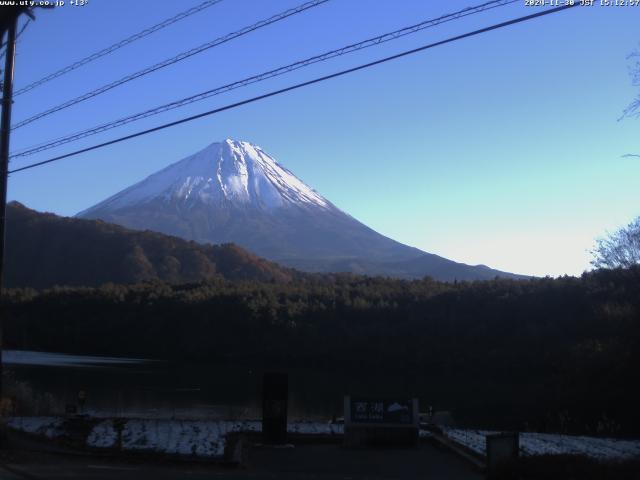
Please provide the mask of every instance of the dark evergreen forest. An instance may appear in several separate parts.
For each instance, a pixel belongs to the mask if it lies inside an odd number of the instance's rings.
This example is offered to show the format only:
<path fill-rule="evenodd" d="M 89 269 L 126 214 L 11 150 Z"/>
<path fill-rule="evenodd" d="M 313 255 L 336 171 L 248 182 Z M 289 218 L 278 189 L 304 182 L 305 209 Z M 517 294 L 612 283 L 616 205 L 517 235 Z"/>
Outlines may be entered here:
<path fill-rule="evenodd" d="M 6 299 L 5 345 L 11 348 L 90 354 L 122 355 L 222 365 L 243 365 L 285 369 L 290 367 L 364 377 L 379 387 L 383 379 L 394 379 L 409 393 L 428 395 L 471 425 L 597 434 L 629 434 L 640 431 L 640 390 L 637 386 L 640 367 L 640 268 L 621 270 L 599 270 L 577 277 L 442 283 L 427 279 L 412 281 L 344 275 L 305 276 L 294 282 L 229 281 L 220 279 L 177 286 L 159 282 L 127 285 L 107 284 L 98 288 L 61 287 L 40 291 L 28 289 L 8 289 Z"/>

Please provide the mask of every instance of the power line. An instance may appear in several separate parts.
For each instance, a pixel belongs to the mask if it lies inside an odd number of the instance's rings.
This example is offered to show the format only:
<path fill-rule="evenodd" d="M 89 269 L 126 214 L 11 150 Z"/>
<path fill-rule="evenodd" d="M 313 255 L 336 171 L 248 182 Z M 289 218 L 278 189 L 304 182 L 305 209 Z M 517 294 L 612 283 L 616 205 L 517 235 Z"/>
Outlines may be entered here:
<path fill-rule="evenodd" d="M 16 36 L 16 41 L 24 31 L 31 21 L 31 19 L 27 19 Z M 0 44 L 0 48 L 2 48 L 6 47 L 7 43 L 8 42 L 3 42 L 1 46 Z M 2 54 L 4 55 L 5 51 L 4 50 Z"/>
<path fill-rule="evenodd" d="M 280 13 L 271 17 L 214 40 L 201 45 L 127 76 L 98 88 L 26 119 L 11 127 L 14 130 L 47 116 L 94 97 L 121 85 L 186 59 L 190 57 L 266 26 L 325 3 L 330 0 L 311 0 L 298 6 Z"/>
<path fill-rule="evenodd" d="M 502 28 L 581 5 L 576 3 L 545 10 L 539 12 L 496 24 L 413 49 L 374 61 L 284 88 L 208 111 L 131 134 L 42 161 L 11 170 L 9 173 L 15 173 L 37 167 L 101 148 L 188 122 L 278 95 L 304 87 L 368 68 L 439 46 Z"/>
<path fill-rule="evenodd" d="M 391 32 L 318 55 L 225 85 L 131 115 L 104 124 L 33 146 L 25 148 L 13 154 L 12 159 L 28 156 L 100 133 L 146 118 L 224 93 L 278 76 L 321 62 L 406 36 L 434 26 L 488 10 L 514 3 L 521 0 L 493 0 L 480 5 L 470 7 Z"/>
<path fill-rule="evenodd" d="M 31 19 L 27 19 L 16 36 L 16 41 L 18 40 L 27 27 L 31 21 Z M 6 53 L 6 49 L 1 52 L 0 53 L 0 60 L 4 57 Z M 4 48 L 6 46 L 6 42 L 0 46 L 0 48 Z"/>
<path fill-rule="evenodd" d="M 18 96 L 81 67 L 89 63 L 147 36 L 195 14 L 222 1 L 223 0 L 206 0 L 200 4 L 177 14 L 159 23 L 130 36 L 112 45 L 79 60 L 38 80 L 31 83 L 15 92 L 13 96 Z"/>

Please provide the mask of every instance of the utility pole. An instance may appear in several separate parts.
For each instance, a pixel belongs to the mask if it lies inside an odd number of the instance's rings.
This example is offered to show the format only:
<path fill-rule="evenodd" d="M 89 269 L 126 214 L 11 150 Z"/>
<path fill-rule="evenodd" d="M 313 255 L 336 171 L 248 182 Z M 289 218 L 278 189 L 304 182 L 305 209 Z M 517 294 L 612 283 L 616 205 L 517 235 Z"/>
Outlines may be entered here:
<path fill-rule="evenodd" d="M 2 359 L 3 337 L 3 327 L 5 312 L 2 302 L 2 296 L 4 268 L 5 232 L 9 150 L 9 143 L 10 139 L 13 79 L 16 44 L 16 32 L 18 18 L 24 9 L 10 9 L 6 11 L 1 12 L 7 15 L 0 31 L 0 40 L 7 30 L 4 76 L 2 87 L 2 110 L 0 120 L 0 401 L 3 397 L 3 384 L 2 377 L 4 368 Z"/>

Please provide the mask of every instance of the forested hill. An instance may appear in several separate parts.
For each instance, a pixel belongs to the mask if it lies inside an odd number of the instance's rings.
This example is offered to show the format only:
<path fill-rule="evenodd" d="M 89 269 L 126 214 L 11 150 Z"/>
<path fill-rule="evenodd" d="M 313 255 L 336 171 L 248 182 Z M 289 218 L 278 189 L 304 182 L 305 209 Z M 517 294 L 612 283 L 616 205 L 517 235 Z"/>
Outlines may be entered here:
<path fill-rule="evenodd" d="M 149 231 L 135 231 L 101 221 L 61 217 L 53 214 L 36 212 L 17 202 L 12 202 L 7 205 L 6 266 L 5 280 L 8 287 L 21 287 L 44 288 L 56 285 L 79 286 L 98 286 L 109 282 L 127 284 L 158 280 L 169 283 L 183 283 L 216 279 L 288 282 L 301 274 L 260 258 L 233 244 L 215 245 L 204 245 Z"/>

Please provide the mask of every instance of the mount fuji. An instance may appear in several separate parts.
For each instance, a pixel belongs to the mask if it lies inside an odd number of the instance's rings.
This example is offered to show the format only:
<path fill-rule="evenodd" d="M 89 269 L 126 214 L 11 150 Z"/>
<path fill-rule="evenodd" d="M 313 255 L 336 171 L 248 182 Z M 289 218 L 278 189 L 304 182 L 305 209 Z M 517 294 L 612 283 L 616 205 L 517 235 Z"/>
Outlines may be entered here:
<path fill-rule="evenodd" d="M 376 232 L 344 212 L 303 182 L 259 147 L 248 142 L 225 139 L 173 164 L 90 208 L 77 214 L 79 218 L 98 219 L 139 230 L 148 229 L 202 243 L 234 243 L 270 260 L 305 271 L 328 272 L 348 272 L 409 278 L 431 277 L 441 280 L 464 280 L 489 279 L 498 276 L 517 278 L 521 276 L 495 270 L 483 265 L 472 266 L 452 261 L 397 242 Z"/>

